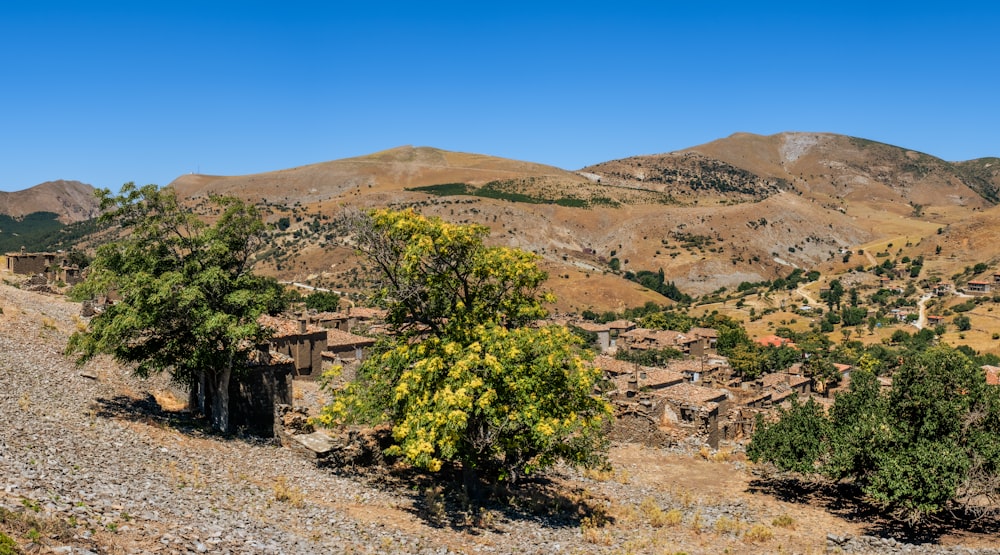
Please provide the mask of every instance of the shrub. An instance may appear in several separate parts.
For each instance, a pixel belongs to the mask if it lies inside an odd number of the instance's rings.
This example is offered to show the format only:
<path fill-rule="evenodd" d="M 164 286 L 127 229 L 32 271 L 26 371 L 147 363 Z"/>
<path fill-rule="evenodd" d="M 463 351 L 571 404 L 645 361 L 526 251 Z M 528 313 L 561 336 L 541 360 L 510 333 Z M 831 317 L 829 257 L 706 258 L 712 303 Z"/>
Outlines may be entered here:
<path fill-rule="evenodd" d="M 794 528 L 794 519 L 790 516 L 786 514 L 782 514 L 774 519 L 772 522 L 772 526 L 783 528 Z"/>
<path fill-rule="evenodd" d="M 745 540 L 756 543 L 770 541 L 773 537 L 773 533 L 771 529 L 764 525 L 760 524 L 754 524 L 744 536 Z"/>
<path fill-rule="evenodd" d="M 21 555 L 22 552 L 15 541 L 4 533 L 0 532 L 0 555 Z"/>

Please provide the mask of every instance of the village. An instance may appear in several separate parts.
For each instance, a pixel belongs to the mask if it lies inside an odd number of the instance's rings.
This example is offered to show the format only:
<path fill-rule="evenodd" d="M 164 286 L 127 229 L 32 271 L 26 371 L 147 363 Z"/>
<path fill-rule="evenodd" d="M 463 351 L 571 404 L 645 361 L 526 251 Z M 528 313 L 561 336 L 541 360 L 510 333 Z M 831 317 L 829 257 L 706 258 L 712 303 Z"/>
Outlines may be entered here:
<path fill-rule="evenodd" d="M 684 332 L 644 328 L 633 321 L 622 319 L 601 323 L 563 314 L 537 324 L 566 325 L 588 339 L 594 356 L 592 364 L 604 371 L 605 381 L 599 390 L 614 404 L 615 420 L 608 437 L 614 441 L 663 447 L 684 443 L 714 449 L 738 450 L 752 436 L 757 415 L 773 413 L 775 407 L 788 405 L 789 399 L 811 397 L 824 406 L 831 406 L 835 392 L 849 388 L 852 365 L 834 364 L 837 374 L 833 388 L 803 370 L 804 357 L 753 379 L 744 379 L 717 350 L 718 330 L 696 326 Z M 333 367 L 341 368 L 340 381 L 351 379 L 354 370 L 365 360 L 380 335 L 388 333 L 382 310 L 355 306 L 347 301 L 341 310 L 330 312 L 301 311 L 281 317 L 261 316 L 260 323 L 274 332 L 267 344 L 259 346 L 253 372 L 230 385 L 234 426 L 253 434 L 276 438 L 320 461 L 340 446 L 326 430 L 317 431 L 309 422 L 325 399 L 317 380 Z M 84 279 L 78 265 L 70 263 L 63 253 L 33 253 L 22 251 L 5 253 L 4 272 L 25 277 L 23 288 L 50 294 Z M 892 309 L 891 314 L 898 322 L 934 326 L 943 324 L 944 317 L 929 313 L 922 321 L 916 309 Z M 964 296 L 985 296 L 1000 285 L 1000 272 L 990 281 L 970 279 L 960 291 Z M 792 340 L 772 333 L 755 338 L 754 343 L 765 348 L 797 348 Z M 655 366 L 636 363 L 644 352 L 676 352 L 678 357 Z M 924 300 L 958 293 L 952 283 L 933 283 Z M 899 282 L 882 275 L 869 287 L 903 292 Z M 983 365 L 988 384 L 1000 385 L 1000 366 Z M 189 394 L 188 407 L 203 408 L 204 396 L 195 386 Z M 90 317 L 100 310 L 100 303 L 84 302 L 80 315 Z M 881 386 L 891 388 L 891 377 L 879 376 Z M 805 304 L 797 309 L 804 313 L 812 309 Z"/>

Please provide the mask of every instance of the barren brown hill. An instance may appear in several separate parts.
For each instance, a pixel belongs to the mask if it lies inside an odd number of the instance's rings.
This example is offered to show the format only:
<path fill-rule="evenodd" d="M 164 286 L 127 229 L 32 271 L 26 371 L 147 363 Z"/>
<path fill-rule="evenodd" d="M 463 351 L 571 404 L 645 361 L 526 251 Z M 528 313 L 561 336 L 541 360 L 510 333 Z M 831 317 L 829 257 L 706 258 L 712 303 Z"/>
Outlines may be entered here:
<path fill-rule="evenodd" d="M 294 202 L 311 203 L 355 195 L 399 190 L 407 188 L 459 182 L 477 185 L 500 180 L 535 178 L 540 183 L 557 181 L 567 186 L 587 183 L 586 179 L 573 173 L 555 167 L 476 154 L 452 152 L 426 147 L 404 146 L 363 156 L 315 164 L 260 174 L 237 176 L 212 176 L 192 174 L 179 177 L 170 184 L 181 197 L 196 197 L 211 193 L 235 195 L 250 200 L 266 199 L 273 202 Z"/>
<path fill-rule="evenodd" d="M 856 138 L 822 133 L 783 133 L 766 137 L 742 133 L 680 152 L 635 157 L 592 165 L 576 173 L 538 164 L 423 147 L 402 147 L 369 155 L 262 174 L 229 177 L 192 175 L 179 177 L 171 185 L 193 205 L 209 193 L 235 194 L 262 205 L 270 223 L 286 221 L 288 227 L 275 233 L 274 246 L 261 254 L 260 268 L 283 279 L 349 291 L 356 284 L 357 264 L 349 249 L 339 245 L 330 218 L 345 206 L 412 208 L 456 222 L 485 224 L 491 228 L 493 242 L 538 253 L 551 277 L 548 285 L 561 300 L 560 310 L 613 309 L 666 299 L 625 279 L 628 272 L 661 271 L 685 293 L 695 295 L 786 275 L 796 268 L 841 271 L 843 253 L 899 239 L 935 256 L 934 246 L 951 249 L 953 258 L 942 262 L 940 271 L 945 274 L 967 257 L 953 252 L 964 242 L 987 243 L 974 255 L 983 259 L 1000 258 L 1000 248 L 988 240 L 999 179 L 997 158 L 951 163 L 918 152 Z"/>
<path fill-rule="evenodd" d="M 43 183 L 24 190 L 13 192 L 0 192 L 0 213 L 16 218 L 39 212 L 51 212 L 59 215 L 59 221 L 65 224 L 81 221 L 95 217 L 99 210 L 99 202 L 95 196 L 93 187 L 77 181 L 58 180 Z"/>
<path fill-rule="evenodd" d="M 769 136 L 738 133 L 729 137 L 683 151 L 680 155 L 694 153 L 725 162 L 759 175 L 786 180 L 798 189 L 834 198 L 862 203 L 899 202 L 910 205 L 935 206 L 955 205 L 970 208 L 981 208 L 996 202 L 997 169 L 983 168 L 988 162 L 974 161 L 954 164 L 920 152 L 859 138 L 825 133 L 805 133 L 787 132 Z"/>

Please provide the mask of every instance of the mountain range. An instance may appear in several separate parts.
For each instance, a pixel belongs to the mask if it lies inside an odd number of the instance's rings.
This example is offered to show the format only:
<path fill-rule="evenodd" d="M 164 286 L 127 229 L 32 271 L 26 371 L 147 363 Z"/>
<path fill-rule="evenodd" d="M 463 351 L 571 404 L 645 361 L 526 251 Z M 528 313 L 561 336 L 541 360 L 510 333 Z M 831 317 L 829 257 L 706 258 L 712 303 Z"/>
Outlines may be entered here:
<path fill-rule="evenodd" d="M 787 132 L 766 136 L 742 133 L 685 150 L 606 161 L 574 171 L 528 162 L 421 147 L 401 147 L 358 157 L 257 174 L 236 176 L 182 175 L 170 184 L 185 202 L 196 208 L 209 194 L 235 195 L 260 205 L 270 223 L 280 224 L 273 246 L 261 255 L 260 268 L 284 279 L 349 290 L 359 264 L 348 247 L 338 246 L 330 217 L 345 207 L 408 206 L 451 221 L 484 224 L 492 229 L 492 242 L 539 253 L 562 309 L 615 309 L 665 298 L 623 278 L 644 270 L 660 272 L 683 292 L 695 295 L 779 277 L 797 268 L 841 272 L 863 261 L 846 253 L 894 244 L 915 256 L 935 257 L 927 269 L 944 275 L 963 264 L 1000 259 L 1000 245 L 994 245 L 1000 196 L 1000 158 L 953 162 L 904 148 L 836 134 Z M 95 208 L 67 206 L 73 195 L 45 193 L 33 205 L 21 200 L 19 206 L 58 212 L 67 221 L 79 214 L 94 214 Z M 0 196 L 0 214 L 13 205 Z M 23 195 L 40 187 L 7 195 Z"/>

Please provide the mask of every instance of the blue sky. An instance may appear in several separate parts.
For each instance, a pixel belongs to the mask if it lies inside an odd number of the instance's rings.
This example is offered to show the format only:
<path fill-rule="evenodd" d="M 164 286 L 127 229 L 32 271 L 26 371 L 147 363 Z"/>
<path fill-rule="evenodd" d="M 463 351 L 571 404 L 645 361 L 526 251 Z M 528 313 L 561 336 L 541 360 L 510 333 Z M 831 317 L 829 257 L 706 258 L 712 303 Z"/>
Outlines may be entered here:
<path fill-rule="evenodd" d="M 222 2 L 52 2 L 44 0 L 11 0 L 0 5 L 0 190 L 19 190 L 54 179 L 73 179 L 115 190 L 125 181 L 166 184 L 183 173 L 247 174 L 354 156 L 408 144 L 495 155 L 550 164 L 569 169 L 627 156 L 679 150 L 742 131 L 763 134 L 792 130 L 843 133 L 915 149 L 952 161 L 1000 155 L 1000 34 L 996 30 L 1000 4 L 956 2 L 927 6 L 913 2 L 508 2 Z"/>

